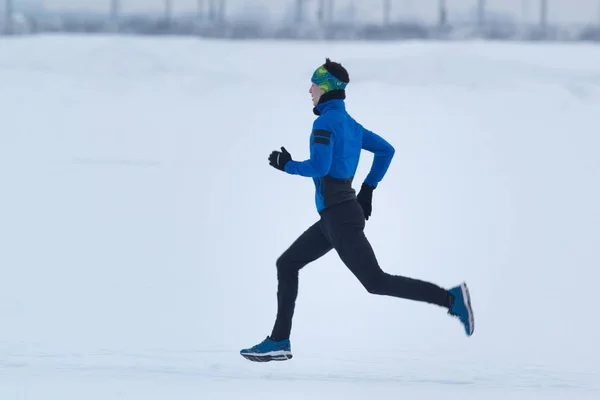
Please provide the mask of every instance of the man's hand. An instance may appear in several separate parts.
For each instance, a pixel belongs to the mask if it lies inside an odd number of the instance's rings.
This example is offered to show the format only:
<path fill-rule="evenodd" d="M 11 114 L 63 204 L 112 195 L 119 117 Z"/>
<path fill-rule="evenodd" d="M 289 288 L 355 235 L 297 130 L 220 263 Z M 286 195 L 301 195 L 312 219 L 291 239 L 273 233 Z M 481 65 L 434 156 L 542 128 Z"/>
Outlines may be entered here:
<path fill-rule="evenodd" d="M 275 168 L 284 171 L 285 166 L 287 162 L 291 160 L 291 156 L 289 152 L 284 148 L 286 147 L 281 147 L 281 151 L 274 151 L 270 154 L 269 159 L 269 164 Z"/>
<path fill-rule="evenodd" d="M 364 216 L 367 221 L 371 215 L 372 209 L 372 195 L 374 188 L 365 183 L 363 183 L 360 191 L 357 196 L 357 200 L 363 209 Z"/>

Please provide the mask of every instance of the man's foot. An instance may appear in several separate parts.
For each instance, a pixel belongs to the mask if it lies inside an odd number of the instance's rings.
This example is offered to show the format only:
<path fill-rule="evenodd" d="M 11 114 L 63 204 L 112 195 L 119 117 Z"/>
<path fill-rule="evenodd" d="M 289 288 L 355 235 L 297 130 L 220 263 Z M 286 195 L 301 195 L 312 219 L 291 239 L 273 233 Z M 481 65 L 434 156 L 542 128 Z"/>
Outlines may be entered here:
<path fill-rule="evenodd" d="M 250 348 L 241 350 L 240 354 L 247 359 L 251 361 L 257 362 L 280 361 L 284 361 L 292 358 L 290 339 L 286 339 L 281 341 L 274 341 L 268 336 L 264 341 Z"/>
<path fill-rule="evenodd" d="M 461 285 L 450 289 L 449 291 L 453 298 L 453 303 L 448 312 L 452 316 L 458 317 L 464 326 L 465 332 L 467 336 L 471 336 L 474 331 L 474 320 L 469 291 L 466 284 L 464 281 Z"/>

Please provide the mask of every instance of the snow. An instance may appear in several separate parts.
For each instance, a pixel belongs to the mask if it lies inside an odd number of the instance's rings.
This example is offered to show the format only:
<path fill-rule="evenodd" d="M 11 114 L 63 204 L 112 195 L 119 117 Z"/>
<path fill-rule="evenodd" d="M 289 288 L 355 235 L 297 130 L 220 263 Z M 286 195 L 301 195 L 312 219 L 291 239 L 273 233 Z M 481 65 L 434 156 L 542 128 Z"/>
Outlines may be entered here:
<path fill-rule="evenodd" d="M 232 42 L 166 38 L 39 36 L 0 41 L 0 399 L 221 399 L 258 398 L 395 399 L 400 397 L 480 399 L 597 399 L 600 395 L 600 327 L 596 306 L 600 259 L 600 174 L 598 120 L 600 105 L 600 54 L 595 46 L 504 43 L 338 43 Z M 292 337 L 293 360 L 283 363 L 252 364 L 239 356 L 239 349 L 258 343 L 270 332 L 276 311 L 275 258 L 317 217 L 311 180 L 284 174 L 267 165 L 268 153 L 284 145 L 296 160 L 308 157 L 307 137 L 314 117 L 308 91 L 310 73 L 327 57 L 342 61 L 350 72 L 347 107 L 364 125 L 388 138 L 396 149 L 396 157 L 374 196 L 373 216 L 365 228 L 384 271 L 433 281 L 447 288 L 466 280 L 471 290 L 476 323 L 475 336 L 466 338 L 459 323 L 437 307 L 368 294 L 332 252 L 302 270 Z M 372 156 L 365 154 L 354 183 L 357 188 L 368 172 Z"/>

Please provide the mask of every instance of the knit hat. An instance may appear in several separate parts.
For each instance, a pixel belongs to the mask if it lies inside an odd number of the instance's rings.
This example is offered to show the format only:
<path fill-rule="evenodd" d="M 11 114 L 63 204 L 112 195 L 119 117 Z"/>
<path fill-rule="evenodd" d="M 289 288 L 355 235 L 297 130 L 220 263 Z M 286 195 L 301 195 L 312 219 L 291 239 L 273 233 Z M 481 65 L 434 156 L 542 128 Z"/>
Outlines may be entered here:
<path fill-rule="evenodd" d="M 317 68 L 312 75 L 311 81 L 322 89 L 326 93 L 335 90 L 344 90 L 349 82 L 349 78 L 347 72 L 340 64 L 332 62 L 327 57 L 326 63 Z"/>

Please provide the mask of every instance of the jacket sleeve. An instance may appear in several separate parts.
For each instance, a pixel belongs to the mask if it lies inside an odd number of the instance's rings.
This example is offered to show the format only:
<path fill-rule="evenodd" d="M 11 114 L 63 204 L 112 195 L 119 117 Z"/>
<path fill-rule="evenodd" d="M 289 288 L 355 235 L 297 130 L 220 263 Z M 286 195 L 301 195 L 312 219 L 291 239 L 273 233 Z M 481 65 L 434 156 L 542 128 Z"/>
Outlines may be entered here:
<path fill-rule="evenodd" d="M 329 171 L 332 163 L 333 155 L 334 136 L 332 131 L 324 123 L 317 119 L 314 123 L 310 138 L 310 159 L 300 162 L 292 160 L 285 164 L 285 171 L 290 174 L 294 175 L 298 175 L 306 177 L 324 177 Z"/>
<path fill-rule="evenodd" d="M 363 133 L 363 138 L 362 149 L 374 153 L 374 159 L 369 173 L 365 179 L 365 183 L 376 189 L 379 182 L 381 182 L 387 171 L 395 154 L 395 150 L 393 146 L 379 135 L 361 126 Z"/>

